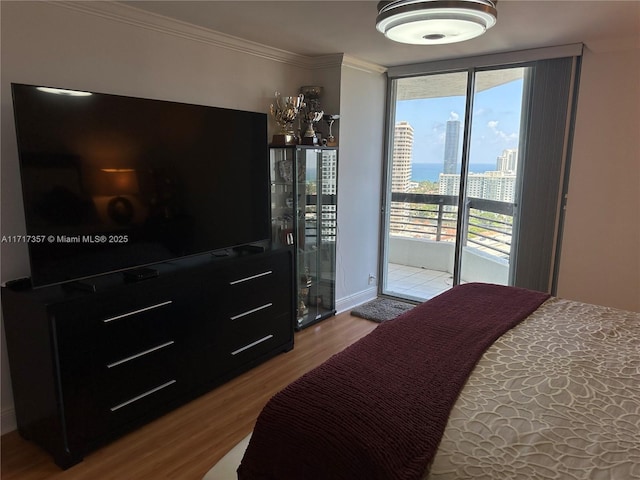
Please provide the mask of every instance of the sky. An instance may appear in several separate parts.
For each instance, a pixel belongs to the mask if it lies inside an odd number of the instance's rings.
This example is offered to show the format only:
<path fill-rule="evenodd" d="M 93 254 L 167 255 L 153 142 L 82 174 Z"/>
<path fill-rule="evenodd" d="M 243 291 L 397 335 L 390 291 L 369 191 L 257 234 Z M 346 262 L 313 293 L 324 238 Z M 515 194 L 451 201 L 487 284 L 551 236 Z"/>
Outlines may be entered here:
<path fill-rule="evenodd" d="M 503 150 L 517 148 L 520 125 L 523 81 L 520 79 L 477 93 L 474 102 L 474 112 L 472 120 L 472 142 L 470 152 L 470 163 L 494 163 Z M 464 123 L 465 109 L 464 95 L 447 97 L 398 101 L 396 105 L 396 122 L 407 121 L 414 129 L 413 163 L 443 163 L 444 155 L 444 140 L 447 121 L 456 119 Z M 458 155 L 461 156 L 462 148 L 460 144 Z M 462 143 L 462 127 L 461 125 L 460 143 Z"/>

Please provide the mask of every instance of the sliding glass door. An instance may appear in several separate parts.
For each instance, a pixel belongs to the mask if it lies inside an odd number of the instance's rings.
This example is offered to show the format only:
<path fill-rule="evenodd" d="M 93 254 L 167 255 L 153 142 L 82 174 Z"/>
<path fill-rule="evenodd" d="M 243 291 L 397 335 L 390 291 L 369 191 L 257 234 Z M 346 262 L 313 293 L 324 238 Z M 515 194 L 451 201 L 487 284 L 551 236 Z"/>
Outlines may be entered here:
<path fill-rule="evenodd" d="M 432 297 L 455 285 L 468 282 L 487 282 L 550 291 L 558 242 L 563 183 L 569 146 L 571 113 L 577 67 L 575 57 L 533 62 L 391 78 L 389 93 L 389 121 L 386 184 L 382 239 L 381 294 L 421 301 Z"/>
<path fill-rule="evenodd" d="M 419 299 L 431 297 L 452 285 L 456 253 L 459 195 L 459 180 L 461 176 L 463 137 L 467 105 L 468 75 L 465 71 L 395 80 L 392 122 L 393 126 L 391 161 L 388 174 L 390 203 L 385 241 L 387 253 L 383 271 L 383 293 L 404 298 Z"/>
<path fill-rule="evenodd" d="M 465 167 L 460 182 L 463 197 L 460 233 L 458 237 L 456 284 L 476 281 L 508 285 L 513 283 L 510 274 L 518 241 L 517 230 L 513 226 L 518 224 L 518 203 L 523 176 L 519 163 L 524 160 L 520 155 L 522 116 L 522 107 L 525 100 L 524 83 L 528 68 L 520 67 L 476 72 L 474 79 L 470 132 Z M 445 177 L 445 193 L 455 182 Z"/>
<path fill-rule="evenodd" d="M 387 254 L 383 272 L 383 293 L 416 300 L 429 298 L 458 283 L 477 281 L 508 284 L 511 247 L 514 242 L 513 225 L 518 184 L 518 154 L 525 68 L 521 67 L 472 73 L 466 71 L 422 76 L 396 80 L 392 121 L 394 125 L 390 167 L 390 204 L 385 242 Z"/>

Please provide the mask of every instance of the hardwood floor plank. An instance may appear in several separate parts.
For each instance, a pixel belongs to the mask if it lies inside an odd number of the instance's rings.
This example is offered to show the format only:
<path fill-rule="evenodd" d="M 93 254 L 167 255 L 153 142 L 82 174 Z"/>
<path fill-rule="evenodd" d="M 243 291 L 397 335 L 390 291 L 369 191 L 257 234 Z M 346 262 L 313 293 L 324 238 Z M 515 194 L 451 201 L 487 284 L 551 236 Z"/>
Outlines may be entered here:
<path fill-rule="evenodd" d="M 348 313 L 342 313 L 296 333 L 294 350 L 278 356 L 185 405 L 87 455 L 83 462 L 65 471 L 60 470 L 53 462 L 51 456 L 33 444 L 23 439 L 15 431 L 1 436 L 1 461 L 0 470 L 2 480 L 40 480 L 49 479 L 72 480 L 92 480 L 115 479 L 121 480 L 156 479 L 198 480 L 234 446 L 251 431 L 259 413 L 268 400 L 276 393 L 297 378 L 373 330 L 378 324 L 352 316 Z"/>

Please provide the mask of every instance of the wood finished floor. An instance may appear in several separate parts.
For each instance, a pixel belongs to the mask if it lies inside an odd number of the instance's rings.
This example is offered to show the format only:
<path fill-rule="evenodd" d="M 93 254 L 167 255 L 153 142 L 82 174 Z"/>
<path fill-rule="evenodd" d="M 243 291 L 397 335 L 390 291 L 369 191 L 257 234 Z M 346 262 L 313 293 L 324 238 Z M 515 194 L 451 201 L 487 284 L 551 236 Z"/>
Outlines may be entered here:
<path fill-rule="evenodd" d="M 278 356 L 172 412 L 87 455 L 84 461 L 65 471 L 60 470 L 53 462 L 51 456 L 33 444 L 22 439 L 16 431 L 1 436 L 1 460 L 0 475 L 3 480 L 39 480 L 43 479 L 92 480 L 115 479 L 122 480 L 161 479 L 200 480 L 206 472 L 236 444 L 250 432 L 261 409 L 270 397 L 289 383 L 374 329 L 378 324 L 352 316 L 346 312 L 296 333 L 294 350 Z"/>

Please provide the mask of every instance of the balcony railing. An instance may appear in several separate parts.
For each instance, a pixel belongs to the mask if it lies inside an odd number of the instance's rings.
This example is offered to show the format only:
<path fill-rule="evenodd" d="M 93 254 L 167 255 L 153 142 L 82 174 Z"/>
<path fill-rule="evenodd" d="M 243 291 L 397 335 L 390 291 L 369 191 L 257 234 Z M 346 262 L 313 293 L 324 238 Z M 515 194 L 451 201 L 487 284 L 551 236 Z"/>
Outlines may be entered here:
<path fill-rule="evenodd" d="M 457 226 L 458 196 L 393 192 L 390 213 L 390 235 L 432 240 L 438 242 L 455 242 Z M 508 260 L 510 254 L 514 211 L 515 207 L 513 203 L 475 198 L 469 198 L 463 212 L 466 231 L 463 237 L 464 245 L 471 246 L 492 256 Z"/>

